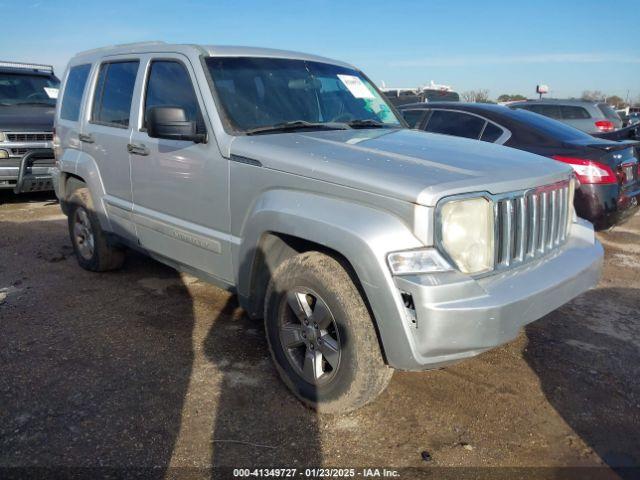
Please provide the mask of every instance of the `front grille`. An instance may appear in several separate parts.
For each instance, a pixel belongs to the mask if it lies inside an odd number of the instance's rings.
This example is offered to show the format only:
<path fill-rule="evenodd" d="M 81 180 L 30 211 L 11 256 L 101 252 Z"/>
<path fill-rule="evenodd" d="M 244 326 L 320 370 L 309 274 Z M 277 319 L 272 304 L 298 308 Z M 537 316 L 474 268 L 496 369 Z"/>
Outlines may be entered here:
<path fill-rule="evenodd" d="M 6 135 L 8 141 L 13 142 L 37 142 L 52 141 L 54 135 L 50 132 L 7 132 Z"/>
<path fill-rule="evenodd" d="M 27 153 L 27 152 L 32 149 L 24 148 L 11 148 L 11 154 L 14 156 L 21 156 Z"/>
<path fill-rule="evenodd" d="M 566 241 L 568 235 L 569 217 L 572 211 L 572 191 L 569 180 L 554 184 L 503 197 L 497 200 L 494 205 L 495 245 L 495 266 L 497 270 L 522 264 L 547 254 L 561 245 Z"/>

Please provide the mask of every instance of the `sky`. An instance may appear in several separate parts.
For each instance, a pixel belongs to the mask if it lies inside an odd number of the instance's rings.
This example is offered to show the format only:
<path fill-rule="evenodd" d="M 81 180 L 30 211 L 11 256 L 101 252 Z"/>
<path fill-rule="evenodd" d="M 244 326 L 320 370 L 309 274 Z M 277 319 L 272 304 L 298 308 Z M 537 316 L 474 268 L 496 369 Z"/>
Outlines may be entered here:
<path fill-rule="evenodd" d="M 638 30 L 640 23 L 640 0 L 510 0 L 389 0 L 385 1 L 337 0 L 234 0 L 139 0 L 82 1 L 62 0 L 0 0 L 3 19 L 0 40 L 0 60 L 27 61 L 52 64 L 61 75 L 69 58 L 78 51 L 114 44 L 153 40 L 182 43 L 258 46 L 302 51 L 347 61 L 362 69 L 377 85 L 412 87 L 433 81 L 453 86 L 456 90 L 487 89 L 491 98 L 506 93 L 534 97 L 537 83 L 547 84 L 553 97 L 580 96 L 584 90 L 599 90 L 607 94 L 640 101 L 640 52 Z"/>

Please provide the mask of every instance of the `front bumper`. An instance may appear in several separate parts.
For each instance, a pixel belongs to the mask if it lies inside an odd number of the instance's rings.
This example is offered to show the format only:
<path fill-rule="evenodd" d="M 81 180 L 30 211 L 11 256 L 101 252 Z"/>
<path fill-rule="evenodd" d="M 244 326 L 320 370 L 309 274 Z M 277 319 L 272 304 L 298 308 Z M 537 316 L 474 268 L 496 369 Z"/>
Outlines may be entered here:
<path fill-rule="evenodd" d="M 474 279 L 455 272 L 449 272 L 440 276 L 426 275 L 395 277 L 394 281 L 398 290 L 411 296 L 415 307 L 415 326 L 410 329 L 411 360 L 395 367 L 410 370 L 437 368 L 473 356 L 514 339 L 523 326 L 549 313 L 597 284 L 602 269 L 603 249 L 595 239 L 591 225 L 582 220 L 573 224 L 571 236 L 563 246 L 546 257 L 515 269 L 478 279 Z"/>
<path fill-rule="evenodd" d="M 55 160 L 52 149 L 41 148 L 43 149 L 31 149 L 19 159 L 4 160 L 0 167 L 0 189 L 13 189 L 15 193 L 24 193 L 40 191 L 49 191 L 54 189 L 53 178 Z"/>
<path fill-rule="evenodd" d="M 55 163 L 52 147 L 52 141 L 39 141 L 17 142 L 5 141 L 0 144 L 0 149 L 9 153 L 9 158 L 0 159 L 0 189 L 7 189 L 20 190 L 16 193 L 24 192 L 52 190 L 52 168 Z M 49 152 L 45 154 L 34 155 L 31 162 L 27 156 L 33 152 Z M 27 157 L 27 166 L 23 167 L 25 157 Z M 23 178 L 22 187 L 19 186 L 21 176 Z"/>

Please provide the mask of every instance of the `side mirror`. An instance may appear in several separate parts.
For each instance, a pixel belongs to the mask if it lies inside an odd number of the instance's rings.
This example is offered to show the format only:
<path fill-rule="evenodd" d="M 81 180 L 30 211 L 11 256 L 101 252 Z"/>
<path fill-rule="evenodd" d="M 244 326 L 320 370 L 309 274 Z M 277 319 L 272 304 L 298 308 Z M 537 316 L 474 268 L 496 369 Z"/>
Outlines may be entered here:
<path fill-rule="evenodd" d="M 146 127 L 148 136 L 152 138 L 162 138 L 167 139 L 191 141 L 195 143 L 203 143 L 205 140 L 205 134 L 197 133 L 196 122 L 187 120 L 186 112 L 183 108 L 177 107 L 152 107 L 147 112 L 147 116 Z"/>

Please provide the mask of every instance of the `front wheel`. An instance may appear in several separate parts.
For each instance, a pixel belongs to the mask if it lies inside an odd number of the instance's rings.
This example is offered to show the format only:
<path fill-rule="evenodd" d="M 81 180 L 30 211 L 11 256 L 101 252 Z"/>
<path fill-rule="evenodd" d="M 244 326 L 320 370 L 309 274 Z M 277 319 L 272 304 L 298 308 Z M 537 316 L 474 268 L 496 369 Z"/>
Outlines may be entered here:
<path fill-rule="evenodd" d="M 269 346 L 278 371 L 284 382 L 301 401 L 320 412 L 341 413 L 356 409 L 375 399 L 386 387 L 394 371 L 384 363 L 372 319 L 361 295 L 345 268 L 334 258 L 318 252 L 307 252 L 288 259 L 275 270 L 269 285 L 265 301 L 265 325 Z"/>

